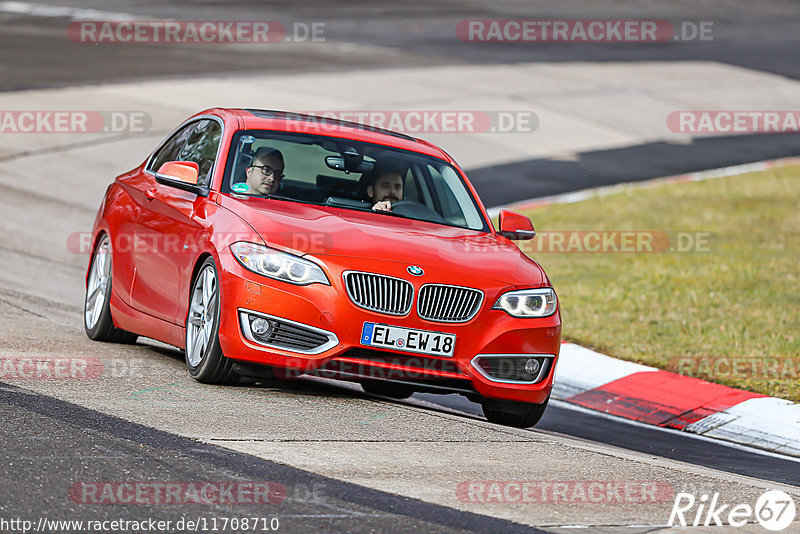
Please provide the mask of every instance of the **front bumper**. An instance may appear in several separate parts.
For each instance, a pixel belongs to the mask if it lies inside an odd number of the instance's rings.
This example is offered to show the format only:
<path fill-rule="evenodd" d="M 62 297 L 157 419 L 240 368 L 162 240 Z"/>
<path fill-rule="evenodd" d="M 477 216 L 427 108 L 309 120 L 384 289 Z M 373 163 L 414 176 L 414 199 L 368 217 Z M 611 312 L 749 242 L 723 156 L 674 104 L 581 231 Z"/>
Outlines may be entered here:
<path fill-rule="evenodd" d="M 219 337 L 224 355 L 237 361 L 267 365 L 334 378 L 357 381 L 381 379 L 410 384 L 421 391 L 458 392 L 466 395 L 538 403 L 544 402 L 550 394 L 560 347 L 561 329 L 560 312 L 546 318 L 520 319 L 491 308 L 501 293 L 516 287 L 479 280 L 486 297 L 474 318 L 464 323 L 435 322 L 419 318 L 414 306 L 405 316 L 393 316 L 366 310 L 355 305 L 348 297 L 341 274 L 345 269 L 338 271 L 326 260 L 325 268 L 332 285 L 296 286 L 260 276 L 244 269 L 226 249 L 220 256 L 221 307 Z M 361 346 L 362 327 L 365 321 L 415 329 L 456 334 L 454 356 L 446 358 Z M 244 319 L 250 313 L 271 317 L 292 326 L 330 334 L 330 342 L 320 347 L 325 350 L 285 349 L 278 344 L 257 342 Z M 486 358 L 508 355 L 519 357 L 540 357 L 545 364 L 534 383 L 494 378 L 477 361 L 479 356 Z M 405 263 L 384 261 L 380 266 L 381 273 L 406 279 L 417 287 L 423 283 L 405 273 Z M 451 276 L 437 280 L 435 270 L 424 281 L 476 287 L 476 280 L 453 280 Z M 375 261 L 348 258 L 346 267 L 376 271 Z"/>

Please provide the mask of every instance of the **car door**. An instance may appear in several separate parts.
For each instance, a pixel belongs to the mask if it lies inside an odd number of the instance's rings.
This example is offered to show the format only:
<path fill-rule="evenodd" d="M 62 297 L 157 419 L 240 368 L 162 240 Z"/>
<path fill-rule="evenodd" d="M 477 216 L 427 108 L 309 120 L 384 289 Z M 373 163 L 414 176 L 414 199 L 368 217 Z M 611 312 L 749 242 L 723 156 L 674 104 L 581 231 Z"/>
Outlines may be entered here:
<path fill-rule="evenodd" d="M 208 231 L 208 224 L 205 214 L 207 198 L 167 185 L 156 182 L 155 174 L 163 163 L 170 161 L 191 161 L 197 163 L 200 170 L 198 180 L 199 185 L 209 185 L 216 162 L 222 131 L 222 122 L 211 118 L 204 118 L 188 124 L 175 133 L 152 159 L 146 170 L 147 188 L 144 193 L 145 198 L 136 223 L 134 249 L 133 253 L 136 272 L 131 297 L 133 306 L 141 311 L 170 322 L 181 324 L 182 320 L 176 317 L 179 306 L 180 290 L 183 285 L 188 285 L 197 245 Z"/>

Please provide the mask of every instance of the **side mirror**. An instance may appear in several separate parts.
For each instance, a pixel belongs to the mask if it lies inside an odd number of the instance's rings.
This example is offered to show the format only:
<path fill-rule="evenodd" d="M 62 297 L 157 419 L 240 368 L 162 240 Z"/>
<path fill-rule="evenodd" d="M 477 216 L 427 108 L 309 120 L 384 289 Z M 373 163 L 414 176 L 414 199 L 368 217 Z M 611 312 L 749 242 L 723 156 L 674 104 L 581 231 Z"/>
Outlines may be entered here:
<path fill-rule="evenodd" d="M 158 183 L 180 189 L 197 194 L 199 196 L 208 196 L 208 189 L 202 186 L 198 185 L 199 173 L 199 166 L 197 163 L 188 161 L 172 161 L 163 163 L 156 173 L 155 178 Z"/>
<path fill-rule="evenodd" d="M 529 218 L 509 210 L 501 210 L 499 214 L 499 229 L 498 234 L 513 240 L 528 240 L 533 238 L 536 234 L 532 223 Z"/>
<path fill-rule="evenodd" d="M 161 175 L 167 178 L 180 181 L 188 184 L 192 184 L 196 185 L 199 177 L 199 166 L 196 162 L 182 161 L 174 161 L 170 162 L 164 162 L 157 172 L 157 175 Z"/>

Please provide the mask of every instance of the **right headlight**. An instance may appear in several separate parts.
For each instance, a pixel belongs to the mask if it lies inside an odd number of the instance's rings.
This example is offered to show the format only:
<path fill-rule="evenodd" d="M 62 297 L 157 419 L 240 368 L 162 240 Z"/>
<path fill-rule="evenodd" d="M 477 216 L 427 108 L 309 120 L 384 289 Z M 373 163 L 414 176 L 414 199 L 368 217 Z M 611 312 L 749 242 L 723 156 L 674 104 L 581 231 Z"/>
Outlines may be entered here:
<path fill-rule="evenodd" d="M 546 317 L 555 313 L 557 306 L 557 297 L 555 291 L 551 288 L 539 288 L 535 289 L 530 289 L 509 291 L 501 296 L 492 308 L 502 310 L 512 316 L 523 318 Z"/>
<path fill-rule="evenodd" d="M 249 242 L 235 242 L 230 248 L 237 260 L 246 268 L 256 273 L 264 276 L 298 285 L 306 285 L 316 283 L 331 285 L 322 269 L 317 264 L 294 255 Z"/>

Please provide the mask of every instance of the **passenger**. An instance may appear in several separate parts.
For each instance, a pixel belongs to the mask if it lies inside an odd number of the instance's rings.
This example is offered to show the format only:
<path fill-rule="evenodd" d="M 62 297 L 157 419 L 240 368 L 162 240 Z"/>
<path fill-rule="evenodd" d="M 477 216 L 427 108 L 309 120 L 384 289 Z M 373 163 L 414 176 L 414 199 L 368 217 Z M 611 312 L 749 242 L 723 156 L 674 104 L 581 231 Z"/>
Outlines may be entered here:
<path fill-rule="evenodd" d="M 365 192 L 366 196 L 366 200 L 373 203 L 372 209 L 376 211 L 391 211 L 392 207 L 392 202 L 400 202 L 403 198 L 403 176 L 404 172 L 401 167 L 391 164 L 376 164 L 375 168 L 367 173 L 365 181 L 366 187 Z"/>
<path fill-rule="evenodd" d="M 284 161 L 281 152 L 276 149 L 267 147 L 262 147 L 254 154 L 252 163 L 246 170 L 246 183 L 249 187 L 249 192 L 264 195 L 271 195 L 276 193 L 280 186 L 281 180 L 284 176 Z"/>

